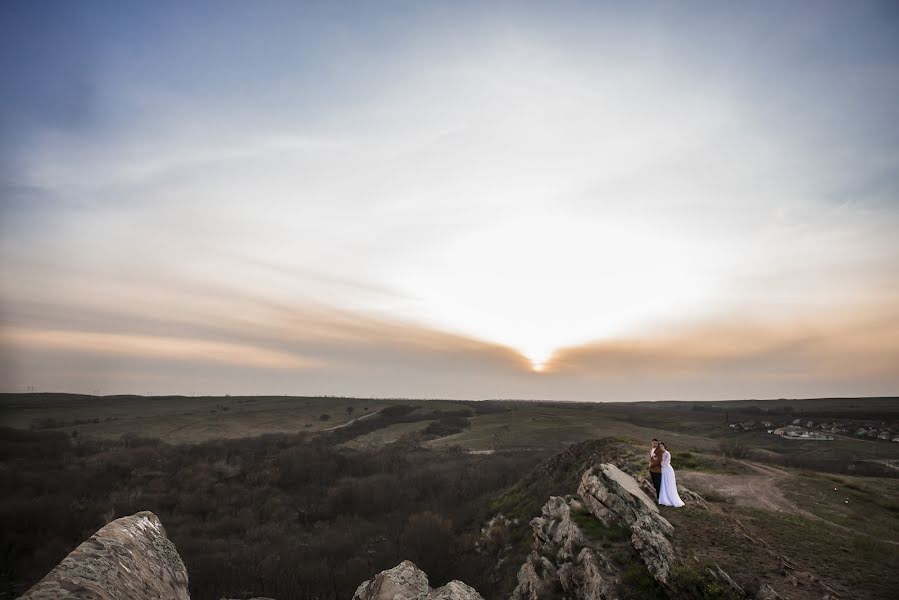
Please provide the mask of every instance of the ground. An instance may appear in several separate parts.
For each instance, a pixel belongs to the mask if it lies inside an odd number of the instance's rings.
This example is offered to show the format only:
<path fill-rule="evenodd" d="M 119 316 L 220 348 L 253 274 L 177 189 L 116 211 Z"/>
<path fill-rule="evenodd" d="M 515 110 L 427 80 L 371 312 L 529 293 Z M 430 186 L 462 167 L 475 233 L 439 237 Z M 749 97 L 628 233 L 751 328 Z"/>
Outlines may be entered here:
<path fill-rule="evenodd" d="M 737 461 L 740 474 L 714 473 L 684 470 L 679 472 L 678 482 L 712 499 L 708 512 L 692 506 L 682 510 L 662 509 L 676 527 L 675 536 L 680 552 L 690 558 L 694 553 L 701 561 L 717 563 L 744 586 L 751 588 L 763 580 L 791 598 L 820 598 L 835 591 L 841 598 L 891 597 L 899 571 L 899 503 L 899 480 L 830 475 L 798 470 L 777 468 L 748 461 Z"/>
<path fill-rule="evenodd" d="M 784 469 L 747 461 L 732 461 L 739 470 L 739 474 L 692 471 L 682 471 L 677 474 L 678 482 L 702 494 L 708 495 L 713 494 L 720 495 L 733 501 L 736 505 L 790 513 L 812 518 L 815 516 L 804 510 L 788 499 L 778 483 L 794 477 Z"/>
<path fill-rule="evenodd" d="M 336 436 L 343 447 L 373 450 L 401 439 L 440 451 L 550 456 L 579 442 L 611 437 L 626 445 L 637 469 L 652 437 L 664 439 L 672 452 L 679 483 L 704 495 L 709 508 L 662 509 L 675 527 L 675 547 L 687 566 L 700 569 L 718 564 L 749 592 L 766 582 L 791 599 L 820 598 L 832 593 L 843 599 L 893 597 L 899 581 L 899 477 L 883 466 L 899 460 L 899 444 L 842 438 L 831 442 L 786 441 L 761 432 L 731 433 L 726 419 L 742 420 L 741 409 L 770 410 L 765 402 L 704 404 L 697 409 L 689 403 L 587 404 L 520 402 L 468 402 L 380 399 L 268 397 L 162 398 L 0 394 L 0 426 L 65 432 L 68 436 L 105 439 L 133 436 L 157 438 L 170 444 L 191 444 L 210 440 L 282 433 Z M 857 412 L 888 422 L 899 414 L 898 399 L 879 399 L 875 401 L 830 399 L 819 401 L 773 401 L 771 407 L 788 405 L 810 417 L 818 409 L 834 414 Z M 540 499 L 529 498 L 520 484 L 499 495 L 492 503 L 526 524 L 550 494 L 572 494 L 574 489 L 539 489 Z M 439 416 L 441 410 L 466 415 L 470 426 L 453 435 L 423 436 L 423 430 Z M 750 458 L 736 459 L 722 455 L 722 440 L 737 440 L 746 446 Z M 402 419 L 369 418 L 396 404 L 408 406 Z M 879 477 L 856 476 L 865 463 L 873 467 Z"/>

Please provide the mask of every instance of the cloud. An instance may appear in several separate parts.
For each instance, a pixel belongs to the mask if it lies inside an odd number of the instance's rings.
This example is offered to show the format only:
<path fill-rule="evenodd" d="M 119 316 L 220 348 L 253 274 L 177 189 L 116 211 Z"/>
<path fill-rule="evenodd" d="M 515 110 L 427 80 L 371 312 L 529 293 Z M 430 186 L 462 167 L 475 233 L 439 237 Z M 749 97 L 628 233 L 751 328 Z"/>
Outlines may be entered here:
<path fill-rule="evenodd" d="M 5 327 L 18 332 L 3 354 L 24 370 L 10 381 L 40 379 L 40 356 L 52 356 L 55 368 L 70 375 L 77 340 L 96 354 L 102 345 L 131 349 L 83 370 L 117 381 L 112 364 L 170 389 L 189 380 L 188 363 L 206 385 L 217 377 L 262 385 L 266 372 L 281 390 L 297 381 L 262 364 L 314 358 L 320 365 L 302 368 L 304 385 L 408 394 L 427 388 L 471 396 L 505 395 L 589 398 L 598 379 L 605 391 L 626 396 L 668 394 L 675 388 L 704 396 L 731 383 L 736 394 L 768 389 L 818 390 L 816 364 L 866 387 L 861 361 L 841 361 L 840 343 L 869 358 L 872 380 L 892 381 L 881 357 L 892 357 L 897 344 L 852 312 L 892 321 L 887 311 L 868 307 L 897 300 L 896 189 L 895 81 L 885 76 L 895 65 L 895 26 L 866 9 L 828 7 L 809 19 L 804 9 L 746 10 L 735 29 L 731 12 L 654 6 L 652 20 L 632 9 L 589 6 L 570 12 L 527 7 L 509 11 L 471 4 L 453 15 L 428 3 L 398 16 L 387 9 L 225 9 L 214 24 L 193 8 L 134 17 L 109 10 L 109 34 L 94 21 L 52 25 L 89 49 L 69 65 L 91 86 L 74 127 L 52 102 L 37 106 L 46 118 L 16 126 L 16 138 L 1 149 L 0 309 Z M 21 33 L 13 49 L 18 109 L 44 88 L 27 84 L 51 58 L 54 73 L 67 71 L 64 54 L 45 55 Z M 31 31 L 45 18 L 27 10 L 23 23 Z M 645 380 L 627 382 L 615 373 L 640 373 Z M 239 355 L 265 359 L 236 368 Z M 807 53 L 809 47 L 827 48 L 828 59 Z M 17 113 L 0 107 L 7 123 Z"/>
<path fill-rule="evenodd" d="M 872 304 L 856 310 L 802 315 L 765 321 L 738 316 L 732 320 L 700 322 L 645 334 L 642 338 L 613 340 L 559 351 L 547 365 L 547 372 L 562 376 L 582 376 L 594 378 L 651 377 L 698 380 L 739 375 L 755 380 L 761 385 L 788 378 L 815 388 L 819 380 L 841 379 L 863 385 L 865 381 L 886 380 L 899 384 L 899 315 L 894 304 Z"/>
<path fill-rule="evenodd" d="M 284 353 L 240 344 L 183 338 L 56 330 L 38 330 L 18 328 L 1 328 L 0 333 L 0 343 L 15 347 L 47 349 L 58 351 L 112 355 L 126 355 L 140 358 L 201 363 L 210 362 L 266 369 L 297 369 L 320 368 L 324 366 L 321 361 L 309 357 Z"/>

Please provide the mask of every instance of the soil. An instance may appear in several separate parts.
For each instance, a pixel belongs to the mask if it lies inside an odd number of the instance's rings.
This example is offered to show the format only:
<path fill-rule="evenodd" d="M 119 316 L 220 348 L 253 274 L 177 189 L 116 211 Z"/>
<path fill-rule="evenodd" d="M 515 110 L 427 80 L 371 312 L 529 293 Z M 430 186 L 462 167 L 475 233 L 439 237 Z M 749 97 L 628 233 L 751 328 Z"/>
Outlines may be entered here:
<path fill-rule="evenodd" d="M 789 513 L 812 519 L 819 518 L 809 512 L 804 510 L 788 499 L 777 484 L 781 481 L 794 476 L 788 472 L 779 468 L 746 461 L 734 461 L 739 463 L 745 472 L 738 475 L 700 472 L 678 472 L 677 481 L 701 494 L 705 492 L 714 492 L 733 499 L 735 505 Z"/>

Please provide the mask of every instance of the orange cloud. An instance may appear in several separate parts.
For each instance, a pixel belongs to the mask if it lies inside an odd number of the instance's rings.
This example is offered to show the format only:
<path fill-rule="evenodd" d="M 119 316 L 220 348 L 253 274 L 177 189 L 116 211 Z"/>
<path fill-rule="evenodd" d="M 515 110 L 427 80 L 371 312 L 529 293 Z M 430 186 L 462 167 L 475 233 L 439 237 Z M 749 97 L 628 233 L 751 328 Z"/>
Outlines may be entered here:
<path fill-rule="evenodd" d="M 196 339 L 142 335 L 63 330 L 47 330 L 10 327 L 0 328 L 0 341 L 4 345 L 33 348 L 160 359 L 224 364 L 267 369 L 307 369 L 324 367 L 324 363 L 318 359 L 247 345 Z"/>
<path fill-rule="evenodd" d="M 851 312 L 810 314 L 788 320 L 756 319 L 712 321 L 663 330 L 630 339 L 613 340 L 562 350 L 546 365 L 546 371 L 557 375 L 608 376 L 626 375 L 701 376 L 705 373 L 737 372 L 754 374 L 760 381 L 772 377 L 794 376 L 803 377 L 857 377 L 899 375 L 899 315 L 894 308 L 881 305 Z"/>

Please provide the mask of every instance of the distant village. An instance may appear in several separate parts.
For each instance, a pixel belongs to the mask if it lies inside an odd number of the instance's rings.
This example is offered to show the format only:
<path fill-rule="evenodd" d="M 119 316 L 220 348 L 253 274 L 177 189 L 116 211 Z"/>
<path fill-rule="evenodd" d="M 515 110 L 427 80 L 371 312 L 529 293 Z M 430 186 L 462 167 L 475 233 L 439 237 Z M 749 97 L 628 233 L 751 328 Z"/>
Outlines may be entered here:
<path fill-rule="evenodd" d="M 770 420 L 752 420 L 741 422 L 731 423 L 727 426 L 733 431 L 765 431 L 769 434 L 775 435 L 786 439 L 832 441 L 837 436 L 850 437 L 899 443 L 899 427 L 887 427 L 884 423 L 879 427 L 867 424 L 840 422 L 817 422 L 813 420 L 801 418 L 796 418 L 791 421 L 777 422 Z"/>

